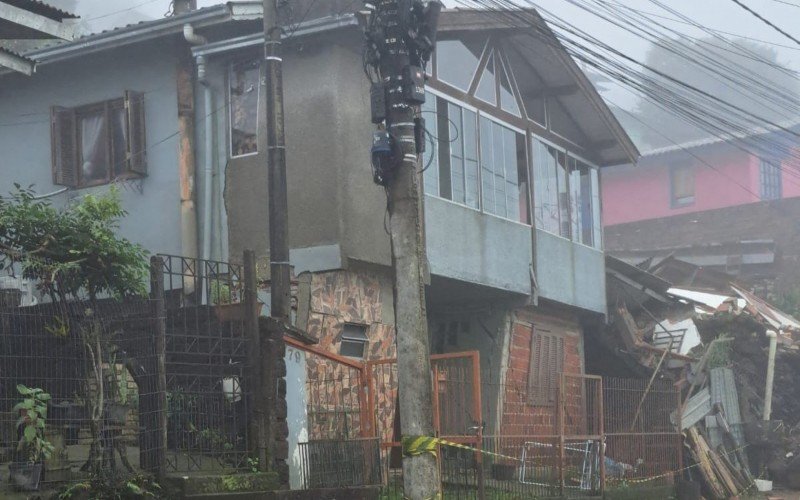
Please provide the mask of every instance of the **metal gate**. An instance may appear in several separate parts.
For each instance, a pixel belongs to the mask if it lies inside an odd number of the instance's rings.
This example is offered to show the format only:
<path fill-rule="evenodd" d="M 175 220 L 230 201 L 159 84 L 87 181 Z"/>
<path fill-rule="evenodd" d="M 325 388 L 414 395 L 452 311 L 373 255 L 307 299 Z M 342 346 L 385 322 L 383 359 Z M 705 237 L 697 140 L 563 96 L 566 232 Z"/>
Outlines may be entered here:
<path fill-rule="evenodd" d="M 448 441 L 480 449 L 483 441 L 483 422 L 481 400 L 480 359 L 477 351 L 431 355 L 433 407 L 433 423 L 435 435 Z M 398 399 L 397 359 L 385 359 L 366 362 L 367 388 L 371 435 L 379 437 L 381 444 L 381 453 L 387 485 L 391 489 L 401 487 L 401 445 L 400 424 L 397 411 Z M 437 454 L 442 481 L 446 489 L 474 490 L 480 487 L 484 477 L 481 473 L 483 456 L 478 452 L 442 446 Z"/>

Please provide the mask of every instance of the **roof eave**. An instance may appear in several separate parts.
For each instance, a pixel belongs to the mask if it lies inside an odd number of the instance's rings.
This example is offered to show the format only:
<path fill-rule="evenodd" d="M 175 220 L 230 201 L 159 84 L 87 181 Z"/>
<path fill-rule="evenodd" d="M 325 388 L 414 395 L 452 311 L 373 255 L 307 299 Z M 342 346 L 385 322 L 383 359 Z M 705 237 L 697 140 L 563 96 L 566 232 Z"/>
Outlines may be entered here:
<path fill-rule="evenodd" d="M 28 76 L 32 75 L 35 70 L 35 61 L 10 51 L 0 48 L 0 68 L 5 68 L 10 71 L 24 74 Z"/>
<path fill-rule="evenodd" d="M 36 60 L 40 64 L 47 64 L 122 46 L 149 40 L 162 36 L 180 32 L 184 24 L 188 23 L 198 27 L 234 19 L 230 3 L 202 9 L 185 14 L 154 21 L 142 23 L 97 34 L 71 42 L 32 51 L 24 55 Z"/>

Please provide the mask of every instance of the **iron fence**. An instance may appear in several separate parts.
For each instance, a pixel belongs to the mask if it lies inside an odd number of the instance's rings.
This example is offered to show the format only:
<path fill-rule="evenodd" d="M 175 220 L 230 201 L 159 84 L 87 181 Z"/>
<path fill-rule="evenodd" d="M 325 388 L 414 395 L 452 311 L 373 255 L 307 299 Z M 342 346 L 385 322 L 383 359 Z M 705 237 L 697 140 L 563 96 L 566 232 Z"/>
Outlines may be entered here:
<path fill-rule="evenodd" d="M 167 470 L 177 472 L 246 470 L 253 467 L 256 454 L 253 441 L 252 394 L 251 374 L 252 354 L 257 352 L 255 341 L 247 327 L 247 309 L 244 299 L 245 284 L 242 266 L 228 263 L 166 255 L 158 255 L 162 268 L 166 322 L 167 455 L 166 460 Z"/>
<path fill-rule="evenodd" d="M 379 440 L 375 438 L 358 439 L 313 440 L 299 445 L 303 484 L 304 489 L 370 486 L 382 484 Z"/>

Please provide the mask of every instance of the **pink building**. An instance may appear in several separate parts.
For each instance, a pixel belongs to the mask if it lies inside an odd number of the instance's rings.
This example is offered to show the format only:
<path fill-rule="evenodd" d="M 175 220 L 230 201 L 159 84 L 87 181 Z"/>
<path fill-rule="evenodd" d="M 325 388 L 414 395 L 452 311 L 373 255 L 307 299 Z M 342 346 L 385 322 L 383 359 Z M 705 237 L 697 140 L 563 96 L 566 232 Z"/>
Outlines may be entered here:
<path fill-rule="evenodd" d="M 765 154 L 760 157 L 742 150 L 748 139 L 753 144 L 767 144 L 763 135 L 742 138 L 734 143 L 717 140 L 703 140 L 660 149 L 643 154 L 637 166 L 625 165 L 603 169 L 602 180 L 603 225 L 607 226 L 722 208 L 768 200 L 800 196 L 800 162 L 785 152 L 791 148 L 776 143 L 776 149 L 784 150 L 783 154 Z M 750 150 L 758 148 L 746 147 Z"/>

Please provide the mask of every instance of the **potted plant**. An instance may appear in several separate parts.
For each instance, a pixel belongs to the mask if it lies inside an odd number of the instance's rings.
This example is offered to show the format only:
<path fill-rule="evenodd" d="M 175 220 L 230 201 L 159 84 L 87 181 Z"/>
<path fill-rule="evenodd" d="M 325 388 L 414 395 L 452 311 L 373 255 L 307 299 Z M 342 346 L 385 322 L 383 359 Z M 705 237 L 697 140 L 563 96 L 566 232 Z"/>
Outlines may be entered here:
<path fill-rule="evenodd" d="M 220 322 L 240 321 L 244 319 L 244 303 L 237 301 L 236 292 L 228 283 L 215 280 L 210 283 L 209 292 L 209 298 L 214 310 L 215 315 Z"/>
<path fill-rule="evenodd" d="M 24 399 L 14 407 L 14 411 L 18 412 L 19 417 L 17 425 L 21 435 L 17 449 L 19 460 L 9 464 L 9 480 L 16 489 L 27 491 L 34 491 L 38 489 L 43 467 L 42 461 L 50 457 L 54 448 L 52 444 L 45 439 L 47 404 L 51 396 L 39 388 L 29 388 L 21 384 L 16 389 Z"/>

